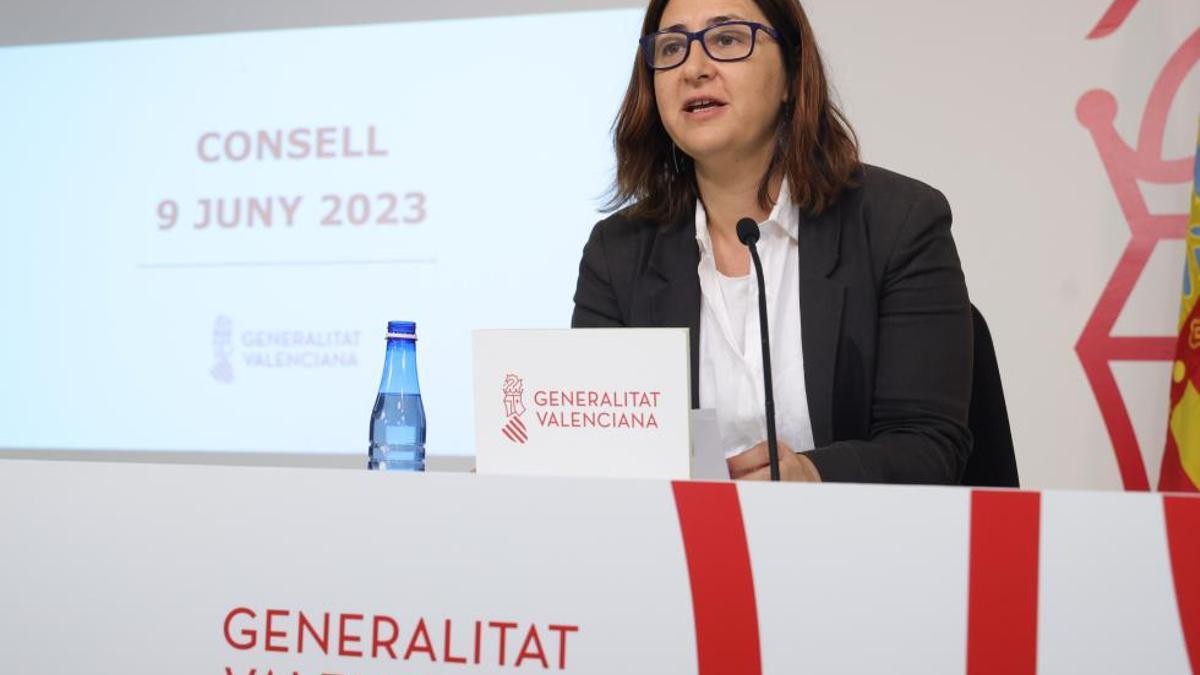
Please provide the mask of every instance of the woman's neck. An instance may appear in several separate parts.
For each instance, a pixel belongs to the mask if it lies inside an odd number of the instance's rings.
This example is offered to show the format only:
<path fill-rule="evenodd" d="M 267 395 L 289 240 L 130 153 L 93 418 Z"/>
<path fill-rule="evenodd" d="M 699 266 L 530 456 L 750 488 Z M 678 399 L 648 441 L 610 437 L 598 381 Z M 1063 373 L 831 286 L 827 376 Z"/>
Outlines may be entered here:
<path fill-rule="evenodd" d="M 707 216 L 710 235 L 714 240 L 736 241 L 736 224 L 741 218 L 751 217 L 760 222 L 770 215 L 770 206 L 764 207 L 760 204 L 758 196 L 761 179 L 769 165 L 770 157 L 766 161 L 746 162 L 728 162 L 716 167 L 712 162 L 704 164 L 697 163 L 696 168 L 697 185 Z M 772 203 L 778 198 L 782 177 L 777 174 L 769 178 L 768 191 Z"/>

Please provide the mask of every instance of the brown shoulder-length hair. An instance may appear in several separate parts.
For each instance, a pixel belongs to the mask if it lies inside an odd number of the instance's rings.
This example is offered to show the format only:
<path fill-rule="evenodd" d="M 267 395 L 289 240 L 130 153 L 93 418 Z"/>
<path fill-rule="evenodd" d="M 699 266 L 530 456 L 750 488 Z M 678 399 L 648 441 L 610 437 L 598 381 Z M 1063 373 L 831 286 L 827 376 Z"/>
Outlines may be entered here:
<path fill-rule="evenodd" d="M 777 132 L 778 145 L 758 190 L 759 205 L 768 210 L 772 205 L 768 189 L 771 177 L 779 172 L 787 179 L 792 199 L 803 211 L 815 215 L 827 209 L 845 189 L 852 186 L 860 166 L 858 143 L 850 124 L 831 98 L 829 84 L 811 26 L 798 0 L 753 0 L 780 35 L 779 44 L 787 76 L 788 100 L 780 108 Z M 614 124 L 614 143 L 617 161 L 615 180 L 605 209 L 610 212 L 629 204 L 630 217 L 644 217 L 660 223 L 674 222 L 695 204 L 698 194 L 692 159 L 677 149 L 665 129 L 657 109 L 652 72 L 639 50 L 622 106 Z M 643 36 L 656 31 L 669 0 L 650 0 L 641 30 Z"/>

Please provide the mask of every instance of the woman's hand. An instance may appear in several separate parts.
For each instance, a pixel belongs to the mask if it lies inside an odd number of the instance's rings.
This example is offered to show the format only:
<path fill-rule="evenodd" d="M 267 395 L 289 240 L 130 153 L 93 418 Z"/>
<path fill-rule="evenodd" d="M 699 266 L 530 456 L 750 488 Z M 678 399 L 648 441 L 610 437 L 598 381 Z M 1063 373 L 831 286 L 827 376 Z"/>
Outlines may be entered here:
<path fill-rule="evenodd" d="M 769 454 L 766 441 L 764 441 L 739 454 L 727 459 L 727 464 L 732 478 L 736 480 L 770 480 Z M 780 480 L 799 482 L 821 482 L 820 474 L 813 463 L 808 457 L 794 452 L 785 444 L 781 442 L 778 445 Z"/>

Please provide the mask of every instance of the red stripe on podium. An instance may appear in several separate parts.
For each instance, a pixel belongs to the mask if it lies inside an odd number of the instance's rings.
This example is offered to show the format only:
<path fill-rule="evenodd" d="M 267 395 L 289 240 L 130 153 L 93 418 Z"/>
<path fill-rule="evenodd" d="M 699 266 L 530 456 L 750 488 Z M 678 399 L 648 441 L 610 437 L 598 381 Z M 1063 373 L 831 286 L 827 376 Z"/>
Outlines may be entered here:
<path fill-rule="evenodd" d="M 1168 545 L 1182 630 L 1190 664 L 1193 673 L 1200 673 L 1200 497 L 1174 497 L 1168 496 L 1163 499 Z"/>
<path fill-rule="evenodd" d="M 698 671 L 700 675 L 760 675 L 761 661 L 755 591 L 746 536 L 736 486 L 725 483 L 675 482 L 673 488 L 687 562 L 692 594 L 697 647 Z"/>
<path fill-rule="evenodd" d="M 1038 600 L 1038 575 L 1040 520 L 1040 494 L 1035 492 L 976 491 L 972 494 L 970 538 L 967 675 L 1031 675 L 1036 672 Z"/>

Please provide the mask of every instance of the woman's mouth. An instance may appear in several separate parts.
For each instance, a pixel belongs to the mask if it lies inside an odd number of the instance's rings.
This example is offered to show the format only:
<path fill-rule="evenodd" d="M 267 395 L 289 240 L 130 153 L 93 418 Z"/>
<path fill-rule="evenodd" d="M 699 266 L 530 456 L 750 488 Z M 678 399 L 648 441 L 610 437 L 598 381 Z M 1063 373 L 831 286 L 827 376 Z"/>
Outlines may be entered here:
<path fill-rule="evenodd" d="M 698 120 L 703 119 L 708 119 L 719 115 L 728 104 L 718 99 L 710 97 L 696 97 L 686 101 L 683 107 L 685 118 Z"/>

